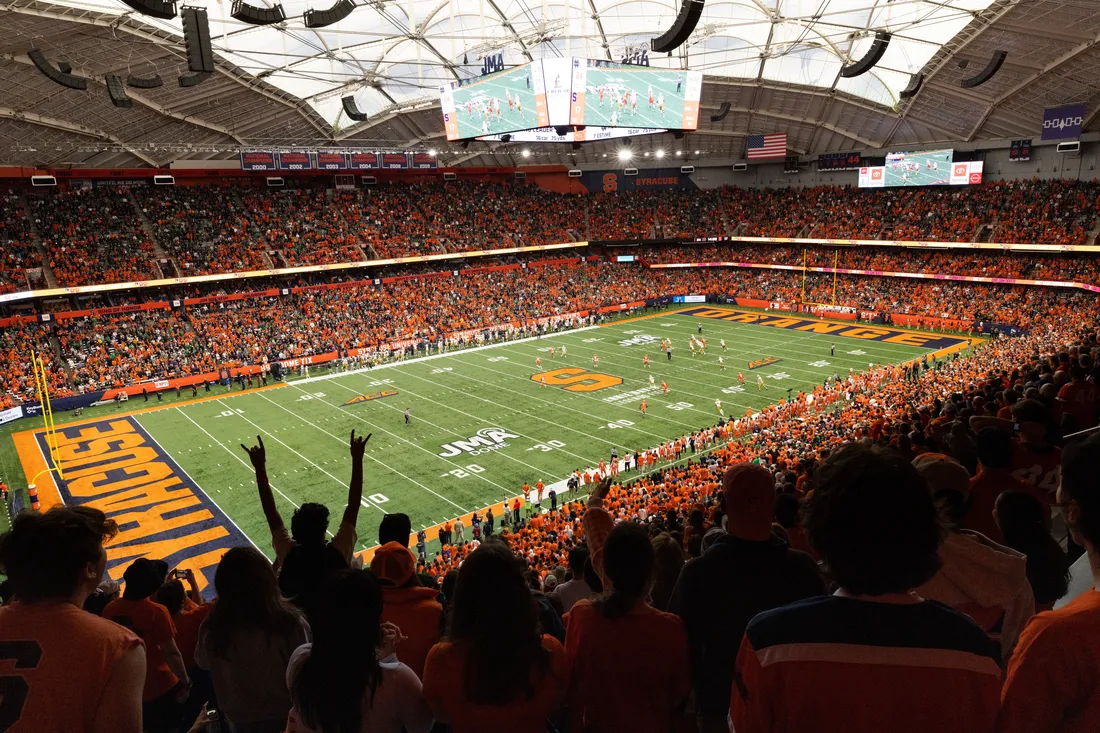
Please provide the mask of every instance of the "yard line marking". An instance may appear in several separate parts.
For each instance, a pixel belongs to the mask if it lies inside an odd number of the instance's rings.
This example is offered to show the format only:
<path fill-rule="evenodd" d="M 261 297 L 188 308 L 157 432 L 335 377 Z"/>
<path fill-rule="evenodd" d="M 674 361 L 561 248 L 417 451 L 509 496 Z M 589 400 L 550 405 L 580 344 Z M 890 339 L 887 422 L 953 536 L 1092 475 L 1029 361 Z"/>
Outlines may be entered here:
<path fill-rule="evenodd" d="M 317 463 L 302 454 L 272 434 L 266 433 L 264 429 L 240 413 L 234 413 L 239 417 L 247 422 L 254 428 L 262 434 L 266 434 L 273 440 L 286 448 L 303 460 L 319 470 L 342 486 L 347 487 L 351 481 L 343 481 L 325 469 L 321 468 Z M 361 500 L 364 507 L 375 508 L 372 504 L 367 503 L 366 500 Z"/>
<path fill-rule="evenodd" d="M 684 395 L 694 397 L 702 401 L 708 405 L 713 399 L 697 393 L 688 391 L 678 387 L 676 390 L 677 395 Z M 694 384 L 700 384 L 707 388 L 714 389 L 722 389 L 714 385 L 704 383 L 684 377 L 683 381 Z M 642 367 L 633 368 L 624 366 L 623 368 L 657 376 L 658 372 L 646 370 Z M 709 415 L 715 414 L 711 411 L 693 407 L 684 410 L 690 412 L 697 412 Z M 656 400 L 660 399 L 671 398 L 672 394 L 666 395 L 659 393 L 649 396 Z M 606 361 L 610 364 L 615 360 L 611 357 L 601 358 L 601 362 Z M 731 401 L 729 405 L 740 407 L 749 407 L 749 405 L 742 405 Z M 565 364 L 567 363 L 556 360 L 545 366 L 552 366 L 560 363 Z M 674 368 L 678 370 L 684 369 L 685 367 L 678 365 Z M 512 353 L 525 354 L 521 351 L 515 351 Z M 587 369 L 589 367 L 580 367 Z"/>
<path fill-rule="evenodd" d="M 485 422 L 477 416 L 414 392 L 404 387 L 401 391 L 412 396 L 435 404 L 481 422 Z M 465 439 L 466 435 L 455 430 L 449 429 L 421 418 L 416 419 L 441 431 Z M 520 464 L 540 473 L 546 472 L 523 461 L 500 452 L 495 452 L 503 457 Z M 554 449 L 585 461 L 590 459 L 560 448 Z M 339 382 L 335 382 L 336 385 L 354 394 L 359 394 L 358 390 L 353 389 Z M 389 405 L 382 401 L 380 406 L 399 412 L 403 411 L 399 408 Z M 517 436 L 540 442 L 541 441 L 529 435 L 517 432 Z M 594 440 L 596 436 L 584 433 L 580 433 Z M 416 377 L 432 384 L 436 383 L 420 377 Z M 399 372 L 408 376 L 417 376 L 403 372 Z M 500 405 L 496 405 L 505 409 L 511 409 Z M 512 412 L 518 412 L 512 408 Z"/>
<path fill-rule="evenodd" d="M 235 452 L 219 441 L 196 421 L 189 416 L 179 407 L 174 408 L 189 421 L 197 427 L 212 440 L 223 448 L 250 471 L 254 471 L 254 468 L 249 464 L 243 461 Z M 297 509 L 301 507 L 275 486 L 269 482 L 271 488 Z"/>
<path fill-rule="evenodd" d="M 464 512 L 468 511 L 462 506 L 439 494 L 428 487 L 403 473 L 371 456 L 366 457 L 421 488 Z M 313 401 L 322 403 L 353 416 L 356 420 L 399 439 L 431 454 L 431 452 L 385 429 L 364 420 L 360 416 L 327 402 L 320 398 L 314 397 Z M 261 395 L 267 401 L 279 408 L 289 413 L 305 423 L 343 443 L 344 439 L 307 420 L 291 410 Z M 290 383 L 290 385 L 304 392 L 296 383 Z M 488 481 L 499 488 L 504 489 L 498 484 Z"/>
<path fill-rule="evenodd" d="M 759 339 L 763 341 L 758 348 L 764 351 L 775 350 L 782 347 L 800 343 L 824 334 L 801 333 L 797 336 L 787 339 L 769 339 L 759 333 L 734 331 L 733 334 L 723 334 L 742 341 Z M 806 381 L 820 381 L 820 374 L 814 370 L 791 365 L 786 365 L 782 368 L 814 376 Z M 747 358 L 750 352 L 738 351 L 730 353 L 730 362 L 726 365 L 732 367 L 738 358 Z M 679 364 L 679 369 L 700 374 L 709 374 L 709 370 Z M 859 366 L 861 371 L 866 369 L 865 363 L 845 358 L 843 366 Z M 712 342 L 712 355 L 722 355 L 719 345 Z M 605 358 L 610 363 L 617 363 L 617 359 L 622 358 L 613 354 Z M 674 344 L 674 352 L 682 349 L 682 353 L 690 354 L 690 351 Z M 687 364 L 693 364 L 698 361 L 698 357 L 693 358 L 687 355 Z M 639 367 L 626 366 L 634 371 L 646 371 Z M 895 363 L 891 355 L 888 359 L 884 351 L 883 357 L 891 363 Z M 661 354 L 658 343 L 654 345 L 654 350 Z M 783 355 L 784 360 L 790 360 L 796 357 Z M 690 334 L 690 328 L 681 332 L 686 336 Z M 702 384 L 697 380 L 692 380 L 688 378 L 686 381 Z M 751 342 L 750 346 L 756 349 L 756 344 Z M 715 363 L 712 358 L 708 363 Z M 807 354 L 799 354 L 799 358 Z M 745 344 L 738 344 L 741 348 Z M 841 357 L 834 357 L 839 361 Z M 751 324 L 737 324 L 741 325 L 753 325 Z M 741 369 L 746 368 L 741 365 Z"/>
<path fill-rule="evenodd" d="M 533 336 L 481 345 L 467 348 L 450 348 L 443 352 L 393 361 L 368 367 L 366 366 L 346 371 L 339 371 L 317 376 L 294 380 L 293 384 L 303 384 L 334 379 L 346 375 L 366 373 L 388 368 L 393 368 L 407 364 L 426 362 L 459 354 L 472 353 L 501 347 L 506 345 L 523 343 L 549 337 L 549 334 L 542 336 Z M 593 325 L 555 332 L 556 334 L 571 333 L 576 333 L 598 329 L 601 326 Z"/>
<path fill-rule="evenodd" d="M 462 392 L 445 384 L 436 382 L 427 378 L 409 372 L 401 371 L 400 374 L 422 380 L 445 388 L 451 392 L 455 392 L 469 396 L 502 409 L 506 409 L 513 412 L 521 412 L 529 418 L 533 418 L 541 421 L 600 442 L 604 442 L 611 446 L 619 445 L 609 440 L 604 440 L 584 431 L 573 428 L 556 421 L 542 417 L 538 412 L 532 412 L 528 410 L 518 410 L 480 396 L 476 394 Z M 460 377 L 474 381 L 480 384 L 489 384 L 460 372 L 451 372 Z M 567 453 L 588 462 L 592 460 L 563 449 L 562 453 Z M 587 416 L 602 421 L 606 420 L 604 418 L 579 411 L 576 411 Z M 636 432 L 643 432 L 648 435 L 659 438 L 662 436 L 644 431 L 639 430 Z M 451 409 L 471 417 L 477 417 L 451 407 Z M 524 394 L 513 390 L 506 390 L 520 395 Z M 531 436 L 524 435 L 524 437 L 534 440 Z M 630 428 L 623 427 L 624 430 L 629 430 Z M 600 459 L 596 457 L 595 461 L 598 462 Z M 507 389 L 502 387 L 496 387 L 500 389 Z M 406 389 L 411 394 L 416 394 Z"/>
<path fill-rule="evenodd" d="M 556 402 L 538 397 L 536 394 L 530 394 L 505 387 L 495 383 L 489 383 L 463 373 L 458 373 L 464 378 L 498 389 L 504 390 L 524 397 L 530 400 L 535 400 L 551 406 L 557 409 L 563 409 L 603 421 L 606 418 Z M 494 372 L 510 379 L 516 379 L 528 384 L 536 384 L 527 377 L 507 373 L 478 364 L 473 364 L 462 360 L 456 357 L 459 363 L 479 369 Z M 601 398 L 583 393 L 569 393 L 575 397 L 583 397 L 598 401 L 602 405 L 615 409 L 627 409 L 632 415 L 637 416 L 637 408 L 619 403 L 605 403 Z M 702 427 L 658 415 L 651 415 L 651 419 L 671 423 L 683 427 L 690 428 L 693 433 Z M 635 428 L 624 428 L 624 430 L 632 429 L 658 439 L 663 443 L 671 439 L 665 436 L 642 429 L 635 424 Z M 653 395 L 655 400 L 661 395 Z"/>

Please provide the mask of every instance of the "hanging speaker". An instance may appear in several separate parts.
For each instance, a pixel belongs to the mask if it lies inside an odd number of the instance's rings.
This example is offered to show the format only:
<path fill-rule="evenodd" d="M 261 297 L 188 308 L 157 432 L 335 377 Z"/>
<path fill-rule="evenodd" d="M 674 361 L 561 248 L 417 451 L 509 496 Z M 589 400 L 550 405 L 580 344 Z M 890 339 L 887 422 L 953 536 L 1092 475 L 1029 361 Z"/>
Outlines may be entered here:
<path fill-rule="evenodd" d="M 923 74 L 919 72 L 912 74 L 908 85 L 898 93 L 901 99 L 909 99 L 915 96 L 921 87 L 923 82 Z"/>
<path fill-rule="evenodd" d="M 975 76 L 962 80 L 959 85 L 963 88 L 971 88 L 979 86 L 983 84 L 993 77 L 999 70 L 1003 64 L 1007 56 L 1007 51 L 1001 50 L 997 50 L 993 54 L 990 60 L 984 69 Z"/>
<path fill-rule="evenodd" d="M 188 75 L 180 75 L 178 78 L 178 85 L 183 88 L 196 86 L 204 81 L 211 74 L 202 72 L 198 72 Z"/>
<path fill-rule="evenodd" d="M 683 0 L 680 10 L 672 26 L 658 38 L 654 38 L 651 44 L 652 51 L 656 53 L 670 52 L 686 42 L 697 25 L 703 9 L 705 0 Z"/>
<path fill-rule="evenodd" d="M 161 87 L 163 82 L 159 74 L 154 74 L 150 77 L 140 77 L 132 75 L 128 76 L 126 81 L 127 85 L 133 88 L 144 89 L 149 89 Z"/>
<path fill-rule="evenodd" d="M 26 53 L 35 67 L 45 76 L 59 85 L 72 89 L 87 90 L 87 80 L 82 77 L 73 75 L 65 71 L 54 67 L 38 49 L 31 49 Z M 64 64 L 65 68 L 71 71 L 71 65 Z"/>
<path fill-rule="evenodd" d="M 712 115 L 709 119 L 713 122 L 718 122 L 724 119 L 728 114 L 731 107 L 730 103 L 727 100 L 726 102 L 722 102 L 716 114 Z"/>
<path fill-rule="evenodd" d="M 350 95 L 342 98 L 341 100 L 345 114 L 351 119 L 355 121 L 366 121 L 370 117 L 359 110 L 355 102 L 354 96 Z"/>
<path fill-rule="evenodd" d="M 887 49 L 891 39 L 891 34 L 883 31 L 878 31 L 871 47 L 866 55 L 859 60 L 841 68 L 840 74 L 841 78 L 851 78 L 859 76 L 867 72 L 879 62 Z"/>
<path fill-rule="evenodd" d="M 335 5 L 325 10 L 317 10 L 311 9 L 306 11 L 303 16 L 305 26 L 309 28 L 317 28 L 329 26 L 339 22 L 350 15 L 355 10 L 355 3 L 351 0 L 339 0 Z"/>
<path fill-rule="evenodd" d="M 214 69 L 214 65 L 207 10 L 201 8 L 185 7 L 182 14 L 182 24 L 189 71 L 193 72 L 212 73 Z"/>
<path fill-rule="evenodd" d="M 177 13 L 176 8 L 176 4 L 174 0 L 122 0 L 125 4 L 138 12 L 149 16 L 167 20 L 175 17 Z"/>
<path fill-rule="evenodd" d="M 117 108 L 131 108 L 133 103 L 126 93 L 126 88 L 120 76 L 111 74 L 105 77 L 107 88 L 112 104 Z"/>
<path fill-rule="evenodd" d="M 242 22 L 258 26 L 275 24 L 284 21 L 286 17 L 285 12 L 281 4 L 277 4 L 270 8 L 261 8 L 246 4 L 241 0 L 234 0 L 231 7 L 231 17 Z"/>

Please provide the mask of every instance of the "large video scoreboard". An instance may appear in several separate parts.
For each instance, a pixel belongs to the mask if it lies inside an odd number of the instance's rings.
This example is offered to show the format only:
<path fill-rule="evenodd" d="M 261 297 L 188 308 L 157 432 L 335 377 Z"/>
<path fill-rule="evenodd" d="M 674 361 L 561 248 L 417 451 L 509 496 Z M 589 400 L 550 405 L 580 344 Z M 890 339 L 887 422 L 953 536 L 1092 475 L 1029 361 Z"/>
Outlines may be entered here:
<path fill-rule="evenodd" d="M 702 80 L 702 72 L 634 66 L 600 60 L 565 57 L 541 60 L 496 73 L 444 85 L 439 88 L 447 139 L 499 139 L 501 135 L 513 134 L 513 139 L 577 141 L 618 137 L 612 130 L 629 129 L 635 132 L 623 134 L 645 134 L 637 131 L 692 130 L 697 129 Z M 552 137 L 545 131 L 560 128 Z"/>

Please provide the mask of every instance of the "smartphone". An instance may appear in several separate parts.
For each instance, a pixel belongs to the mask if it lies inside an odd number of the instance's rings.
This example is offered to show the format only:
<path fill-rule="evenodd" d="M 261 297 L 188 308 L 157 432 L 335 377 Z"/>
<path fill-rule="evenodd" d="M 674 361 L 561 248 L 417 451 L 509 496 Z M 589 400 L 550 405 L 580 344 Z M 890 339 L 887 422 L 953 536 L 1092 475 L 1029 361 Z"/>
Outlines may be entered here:
<path fill-rule="evenodd" d="M 175 578 L 179 579 L 183 579 L 187 577 L 187 571 L 182 569 L 175 569 L 174 574 Z"/>

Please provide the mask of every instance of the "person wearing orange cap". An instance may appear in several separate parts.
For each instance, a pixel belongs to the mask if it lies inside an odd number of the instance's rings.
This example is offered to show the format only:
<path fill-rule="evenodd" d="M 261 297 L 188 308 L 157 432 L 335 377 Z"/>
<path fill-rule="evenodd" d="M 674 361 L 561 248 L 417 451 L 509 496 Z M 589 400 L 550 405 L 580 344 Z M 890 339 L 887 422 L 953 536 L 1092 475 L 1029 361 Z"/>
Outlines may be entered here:
<path fill-rule="evenodd" d="M 785 542 L 772 533 L 775 497 L 775 480 L 767 468 L 751 463 L 739 463 L 730 467 L 723 476 L 727 534 L 717 538 L 703 555 L 685 564 L 670 599 L 669 610 L 683 619 L 688 635 L 691 654 L 693 688 L 695 692 L 699 729 L 704 732 L 725 730 L 737 651 L 748 622 L 757 614 L 796 601 L 825 593 L 825 585 L 814 561 L 809 555 L 789 548 Z M 723 618 L 723 623 L 715 626 L 715 618 Z"/>
<path fill-rule="evenodd" d="M 382 622 L 395 624 L 406 638 L 397 649 L 398 660 L 406 665 L 422 679 L 425 661 L 430 650 L 440 637 L 440 622 L 443 612 L 436 590 L 422 586 L 415 574 L 415 559 L 407 548 L 396 542 L 390 542 L 377 549 L 371 561 L 370 570 L 381 581 L 383 601 Z"/>

